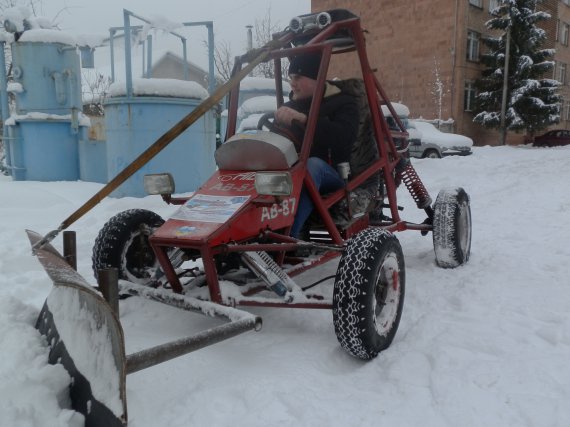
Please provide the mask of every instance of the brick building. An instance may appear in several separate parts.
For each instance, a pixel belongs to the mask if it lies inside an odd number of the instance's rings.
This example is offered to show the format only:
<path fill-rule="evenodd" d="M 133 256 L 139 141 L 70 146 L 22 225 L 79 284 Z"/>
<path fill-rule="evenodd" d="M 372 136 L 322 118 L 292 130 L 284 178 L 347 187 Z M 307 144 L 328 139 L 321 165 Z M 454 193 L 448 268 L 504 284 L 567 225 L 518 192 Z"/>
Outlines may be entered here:
<path fill-rule="evenodd" d="M 485 48 L 480 38 L 491 33 L 484 25 L 491 17 L 489 10 L 495 7 L 497 0 L 400 0 L 312 0 L 312 12 L 344 7 L 361 17 L 363 27 L 368 31 L 366 35 L 369 60 L 390 100 L 405 103 L 410 109 L 412 116 L 447 121 L 451 119 L 453 131 L 469 136 L 479 145 L 495 145 L 500 143 L 500 132 L 486 129 L 472 121 L 474 114 L 470 112 L 475 94 L 474 81 L 478 79 L 483 68 L 478 60 L 480 52 Z M 554 127 L 570 129 L 570 82 L 566 75 L 570 61 L 570 0 L 543 0 L 539 7 L 552 15 L 551 19 L 541 23 L 547 34 L 546 48 L 556 48 L 554 77 L 563 83 L 560 92 L 564 98 L 560 124 Z M 357 75 L 358 69 L 355 55 L 353 61 L 340 63 L 333 59 L 331 77 L 345 78 Z M 518 144 L 524 141 L 524 134 L 508 133 L 508 143 Z"/>

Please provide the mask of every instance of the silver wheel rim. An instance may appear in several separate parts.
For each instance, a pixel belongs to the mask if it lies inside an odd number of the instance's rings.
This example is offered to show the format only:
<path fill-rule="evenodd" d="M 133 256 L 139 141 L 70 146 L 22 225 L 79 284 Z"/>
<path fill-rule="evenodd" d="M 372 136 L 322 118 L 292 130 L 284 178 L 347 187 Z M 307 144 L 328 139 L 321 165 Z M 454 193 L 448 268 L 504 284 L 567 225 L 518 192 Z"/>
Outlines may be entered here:
<path fill-rule="evenodd" d="M 471 232 L 469 224 L 471 223 L 471 216 L 469 207 L 466 203 L 462 203 L 459 207 L 458 234 L 460 247 L 464 255 L 467 255 L 471 244 Z"/>
<path fill-rule="evenodd" d="M 385 258 L 379 270 L 374 290 L 373 307 L 375 329 L 379 335 L 386 336 L 392 328 L 397 316 L 401 292 L 400 291 L 398 259 L 394 252 L 390 252 Z"/>

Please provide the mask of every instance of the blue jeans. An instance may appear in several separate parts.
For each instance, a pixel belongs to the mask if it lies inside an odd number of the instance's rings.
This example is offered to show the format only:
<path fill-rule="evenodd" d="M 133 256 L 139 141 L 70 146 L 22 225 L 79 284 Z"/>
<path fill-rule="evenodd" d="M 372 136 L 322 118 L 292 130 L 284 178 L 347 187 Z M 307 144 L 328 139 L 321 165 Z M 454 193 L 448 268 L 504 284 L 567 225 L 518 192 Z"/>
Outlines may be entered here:
<path fill-rule="evenodd" d="M 321 194 L 330 193 L 343 187 L 345 183 L 338 173 L 333 167 L 323 160 L 317 157 L 309 157 L 307 164 L 307 170 L 314 182 L 317 188 Z M 313 203 L 307 191 L 304 187 L 300 196 L 298 208 L 290 234 L 292 237 L 299 238 L 302 227 L 310 215 L 314 207 Z"/>

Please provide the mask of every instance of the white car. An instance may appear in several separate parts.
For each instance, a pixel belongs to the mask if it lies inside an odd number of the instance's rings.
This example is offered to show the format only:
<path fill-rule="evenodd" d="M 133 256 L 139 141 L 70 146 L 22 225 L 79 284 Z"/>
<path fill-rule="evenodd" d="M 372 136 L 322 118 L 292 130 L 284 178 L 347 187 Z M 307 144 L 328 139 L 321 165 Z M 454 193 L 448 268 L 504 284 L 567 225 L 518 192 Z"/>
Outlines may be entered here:
<path fill-rule="evenodd" d="M 415 120 L 409 120 L 409 126 L 413 126 L 421 135 L 420 140 L 410 141 L 409 150 L 410 156 L 418 158 L 440 158 L 444 156 L 455 155 L 468 155 L 472 153 L 473 139 L 462 135 L 442 132 L 432 124 L 427 122 Z"/>

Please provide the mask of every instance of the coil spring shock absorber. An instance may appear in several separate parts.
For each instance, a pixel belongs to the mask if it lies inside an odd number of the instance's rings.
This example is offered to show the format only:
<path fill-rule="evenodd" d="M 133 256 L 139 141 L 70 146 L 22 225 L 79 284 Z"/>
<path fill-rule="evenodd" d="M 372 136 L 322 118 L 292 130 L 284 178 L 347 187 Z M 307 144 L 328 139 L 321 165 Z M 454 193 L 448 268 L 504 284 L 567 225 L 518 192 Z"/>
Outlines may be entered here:
<path fill-rule="evenodd" d="M 408 161 L 405 167 L 400 173 L 403 181 L 419 209 L 429 209 L 431 205 L 432 200 L 427 190 L 417 174 L 412 164 Z"/>

